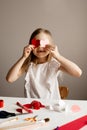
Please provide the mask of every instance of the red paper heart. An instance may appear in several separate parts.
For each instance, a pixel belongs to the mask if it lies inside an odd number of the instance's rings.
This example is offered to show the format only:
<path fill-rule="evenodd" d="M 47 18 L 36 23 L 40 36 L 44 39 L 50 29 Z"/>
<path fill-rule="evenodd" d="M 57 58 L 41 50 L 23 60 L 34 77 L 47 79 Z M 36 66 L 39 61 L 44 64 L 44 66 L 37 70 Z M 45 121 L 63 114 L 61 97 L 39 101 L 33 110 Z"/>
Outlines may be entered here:
<path fill-rule="evenodd" d="M 24 106 L 28 107 L 26 108 L 36 109 L 37 110 L 46 106 L 42 104 L 38 101 L 34 100 L 29 104 L 24 104 Z"/>
<path fill-rule="evenodd" d="M 35 46 L 35 48 L 39 46 L 40 44 L 40 40 L 32 39 L 31 44 Z"/>
<path fill-rule="evenodd" d="M 46 106 L 44 105 L 40 102 L 36 100 L 34 100 L 29 104 L 24 104 L 23 106 L 27 108 L 29 112 L 32 113 L 32 112 L 33 111 L 28 109 L 34 109 L 39 110 L 37 109 L 44 108 Z M 16 109 L 17 112 L 23 113 L 22 109 L 20 108 Z M 17 103 L 18 103 L 18 102 L 17 101 Z"/>

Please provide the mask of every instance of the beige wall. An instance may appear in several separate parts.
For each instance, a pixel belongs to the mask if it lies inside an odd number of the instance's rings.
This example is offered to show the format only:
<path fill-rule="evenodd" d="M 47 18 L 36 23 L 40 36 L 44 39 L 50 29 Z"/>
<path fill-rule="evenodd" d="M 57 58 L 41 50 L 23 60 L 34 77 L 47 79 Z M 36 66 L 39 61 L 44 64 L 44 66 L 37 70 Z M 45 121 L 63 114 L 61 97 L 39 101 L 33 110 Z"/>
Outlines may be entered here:
<path fill-rule="evenodd" d="M 5 78 L 6 74 L 11 66 L 13 65 L 22 54 L 23 47 L 27 44 L 30 36 L 33 30 L 39 27 L 43 27 L 48 29 L 52 32 L 54 39 L 55 43 L 58 45 L 60 53 L 66 57 L 70 59 L 76 63 L 81 67 L 83 71 L 83 75 L 79 78 L 75 78 L 67 75 L 64 75 L 63 80 L 60 81 L 61 84 L 69 86 L 70 91 L 69 93 L 69 97 L 67 98 L 78 99 L 87 99 L 87 57 L 87 25 L 87 0 L 0 0 L 0 95 L 3 96 L 16 96 L 23 97 L 24 95 L 24 76 L 22 77 L 12 84 L 7 83 Z"/>

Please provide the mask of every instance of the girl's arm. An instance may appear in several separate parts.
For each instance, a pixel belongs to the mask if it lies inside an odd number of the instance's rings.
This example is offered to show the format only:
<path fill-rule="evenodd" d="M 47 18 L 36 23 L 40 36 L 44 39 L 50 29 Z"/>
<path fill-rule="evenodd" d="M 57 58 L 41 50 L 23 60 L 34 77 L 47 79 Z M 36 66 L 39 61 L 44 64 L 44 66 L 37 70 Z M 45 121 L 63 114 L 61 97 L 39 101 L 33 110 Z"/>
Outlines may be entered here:
<path fill-rule="evenodd" d="M 6 80 L 11 83 L 17 80 L 26 70 L 28 66 L 28 58 L 33 48 L 31 45 L 27 45 L 29 46 L 24 47 L 23 55 L 12 67 L 9 71 L 6 77 Z"/>
<path fill-rule="evenodd" d="M 78 77 L 80 77 L 82 73 L 82 71 L 75 63 L 71 61 L 59 54 L 57 47 L 56 45 L 55 47 L 53 46 L 54 47 L 51 46 L 47 48 L 50 48 L 48 49 L 53 57 L 59 62 L 60 62 L 60 68 L 59 69 L 72 75 Z"/>
<path fill-rule="evenodd" d="M 9 71 L 6 77 L 6 80 L 11 83 L 17 80 L 25 71 L 24 67 L 23 66 L 24 60 L 25 62 L 25 57 L 21 57 L 12 67 Z"/>
<path fill-rule="evenodd" d="M 59 64 L 61 64 L 59 69 L 68 73 L 74 76 L 79 77 L 81 76 L 82 72 L 82 70 L 73 62 L 60 55 L 61 56 L 57 56 L 56 59 L 57 60 L 61 63 Z"/>

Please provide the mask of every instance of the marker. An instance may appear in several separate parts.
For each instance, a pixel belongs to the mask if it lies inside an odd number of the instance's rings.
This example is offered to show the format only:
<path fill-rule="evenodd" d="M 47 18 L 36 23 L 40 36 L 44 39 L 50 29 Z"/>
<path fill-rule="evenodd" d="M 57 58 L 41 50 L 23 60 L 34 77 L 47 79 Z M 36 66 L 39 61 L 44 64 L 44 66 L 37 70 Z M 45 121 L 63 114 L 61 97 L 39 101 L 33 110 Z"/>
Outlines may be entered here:
<path fill-rule="evenodd" d="M 16 104 L 22 108 L 29 113 L 33 113 L 33 111 L 29 109 L 25 106 L 24 107 L 21 103 L 17 102 Z"/>

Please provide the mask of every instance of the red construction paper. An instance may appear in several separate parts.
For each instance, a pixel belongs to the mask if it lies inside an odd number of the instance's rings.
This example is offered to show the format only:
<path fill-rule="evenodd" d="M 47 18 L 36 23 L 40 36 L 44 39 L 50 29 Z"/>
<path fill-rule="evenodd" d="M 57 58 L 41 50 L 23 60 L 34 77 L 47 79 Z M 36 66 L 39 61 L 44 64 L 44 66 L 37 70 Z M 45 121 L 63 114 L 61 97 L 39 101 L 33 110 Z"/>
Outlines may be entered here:
<path fill-rule="evenodd" d="M 21 107 L 21 108 L 15 109 L 17 110 L 15 111 L 22 113 L 23 113 L 23 110 L 21 109 L 22 107 L 24 109 L 28 111 L 30 113 L 34 112 L 33 111 L 29 109 L 34 109 L 39 110 L 37 109 L 44 108 L 46 106 L 44 105 L 40 102 L 36 100 L 33 100 L 31 103 L 27 104 L 25 104 L 23 105 L 18 102 L 16 104 Z"/>
<path fill-rule="evenodd" d="M 64 125 L 58 128 L 60 129 L 57 130 L 78 130 L 87 124 L 87 115 L 84 116 L 79 118 Z"/>
<path fill-rule="evenodd" d="M 0 108 L 4 107 L 4 100 L 0 99 Z"/>
<path fill-rule="evenodd" d="M 36 38 L 32 39 L 31 44 L 34 45 L 35 49 L 36 48 L 39 46 L 44 47 L 48 44 L 49 44 L 49 43 L 48 39 L 43 40 L 35 39 Z"/>
<path fill-rule="evenodd" d="M 46 106 L 41 103 L 41 102 L 34 100 L 29 104 L 24 104 L 24 106 L 28 107 L 26 108 L 37 109 L 37 110 L 44 107 Z"/>
<path fill-rule="evenodd" d="M 32 39 L 31 44 L 35 46 L 35 48 L 39 46 L 40 44 L 40 40 Z"/>

